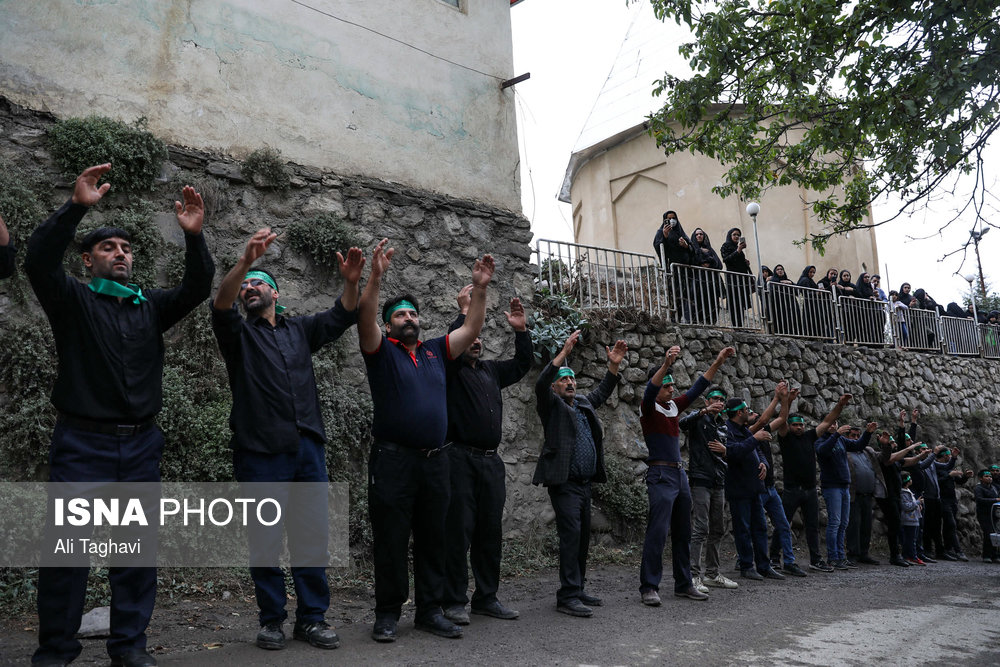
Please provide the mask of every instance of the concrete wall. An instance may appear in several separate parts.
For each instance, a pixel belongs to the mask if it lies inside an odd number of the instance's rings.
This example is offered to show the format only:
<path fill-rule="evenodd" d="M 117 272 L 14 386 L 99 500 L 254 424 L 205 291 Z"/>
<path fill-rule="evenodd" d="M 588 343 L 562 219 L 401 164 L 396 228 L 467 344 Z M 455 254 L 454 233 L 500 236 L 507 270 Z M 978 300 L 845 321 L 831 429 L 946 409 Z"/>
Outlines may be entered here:
<path fill-rule="evenodd" d="M 308 0 L 315 11 L 294 3 L 265 0 L 30 0 L 0 0 L 0 91 L 14 102 L 63 117 L 101 114 L 128 120 L 148 116 L 151 130 L 169 143 L 241 156 L 265 144 L 280 149 L 288 159 L 348 174 L 359 174 L 520 211 L 513 90 L 500 91 L 499 81 L 513 76 L 509 3 L 492 0 L 462 0 L 460 10 L 439 0 Z M 338 17 L 388 36 L 384 37 L 320 12 Z M 400 41 L 441 57 L 434 58 Z"/>
<path fill-rule="evenodd" d="M 732 227 L 740 227 L 748 240 L 747 255 L 753 265 L 756 260 L 752 222 L 745 210 L 745 203 L 734 197 L 723 199 L 710 190 L 722 182 L 724 169 L 716 160 L 697 154 L 679 153 L 666 157 L 647 133 L 643 132 L 596 156 L 579 169 L 572 183 L 571 193 L 577 242 L 652 254 L 652 240 L 666 210 L 676 210 L 684 229 L 690 235 L 698 226 L 706 230 L 717 252 L 725 241 L 725 233 Z M 772 267 L 777 263 L 783 264 L 794 281 L 806 265 L 817 265 L 817 281 L 829 267 L 848 268 L 855 280 L 862 271 L 877 272 L 878 254 L 873 230 L 856 231 L 845 237 L 831 238 L 823 258 L 809 246 L 796 246 L 794 242 L 818 230 L 818 223 L 802 203 L 810 195 L 795 186 L 771 189 L 762 197 L 758 225 L 762 263 Z"/>

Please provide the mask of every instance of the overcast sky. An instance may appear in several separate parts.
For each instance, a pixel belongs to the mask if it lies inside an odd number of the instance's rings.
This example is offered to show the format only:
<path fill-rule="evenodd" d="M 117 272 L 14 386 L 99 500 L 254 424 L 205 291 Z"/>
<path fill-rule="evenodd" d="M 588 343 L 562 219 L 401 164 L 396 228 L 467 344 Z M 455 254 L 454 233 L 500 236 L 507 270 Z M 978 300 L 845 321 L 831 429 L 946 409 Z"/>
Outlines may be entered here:
<path fill-rule="evenodd" d="M 626 6 L 625 0 L 525 0 L 511 9 L 514 50 L 515 75 L 530 72 L 532 78 L 515 86 L 519 130 L 523 213 L 531 222 L 536 238 L 572 239 L 570 206 L 556 200 L 571 152 L 623 42 L 634 9 Z M 938 228 L 964 200 L 946 196 L 910 218 L 901 218 L 878 228 L 879 271 L 895 290 L 904 280 L 927 290 L 942 306 L 968 292 L 968 283 L 954 274 L 961 262 L 961 253 L 943 262 L 938 262 L 945 253 L 959 248 L 968 240 L 971 220 L 957 222 L 938 235 Z M 1000 230 L 993 230 L 979 245 L 988 284 L 1000 249 Z M 890 202 L 880 202 L 874 208 L 876 222 L 886 219 L 897 210 Z M 995 140 L 989 163 L 995 175 L 1000 169 L 1000 151 Z M 971 249 L 961 273 L 976 272 L 976 263 Z M 910 240 L 911 237 L 932 236 L 927 240 Z M 1000 291 L 1000 285 L 992 285 L 991 292 Z M 883 289 L 890 289 L 885 279 Z"/>

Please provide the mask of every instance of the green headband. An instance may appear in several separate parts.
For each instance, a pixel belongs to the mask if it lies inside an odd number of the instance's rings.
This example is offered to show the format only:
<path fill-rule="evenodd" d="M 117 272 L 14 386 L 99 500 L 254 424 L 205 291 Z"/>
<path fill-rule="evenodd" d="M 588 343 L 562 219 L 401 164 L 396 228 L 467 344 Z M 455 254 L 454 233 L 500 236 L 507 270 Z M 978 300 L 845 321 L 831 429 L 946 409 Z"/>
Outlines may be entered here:
<path fill-rule="evenodd" d="M 244 281 L 255 279 L 261 280 L 272 288 L 273 290 L 278 291 L 277 285 L 274 279 L 268 274 L 262 271 L 256 270 L 251 270 L 244 276 Z M 281 313 L 287 309 L 283 306 L 275 303 L 275 313 Z"/>
<path fill-rule="evenodd" d="M 912 439 L 910 435 L 907 433 L 905 434 L 904 435 L 906 440 L 910 440 Z"/>
<path fill-rule="evenodd" d="M 940 451 L 937 455 L 939 457 L 947 455 L 950 455 L 951 453 L 949 449 L 945 449 Z"/>
<path fill-rule="evenodd" d="M 804 423 L 804 418 L 800 416 L 793 416 L 788 418 L 788 423 Z"/>
<path fill-rule="evenodd" d="M 978 473 L 978 476 L 981 477 L 988 476 L 992 477 L 992 471 L 988 469 L 984 469 Z"/>
<path fill-rule="evenodd" d="M 661 384 L 664 386 L 668 384 L 673 384 L 674 382 L 672 375 L 668 374 L 664 376 L 664 377 Z"/>
<path fill-rule="evenodd" d="M 575 374 L 573 370 L 569 367 L 561 367 L 558 371 L 556 377 L 557 380 L 566 377 L 574 377 L 575 379 Z"/>
<path fill-rule="evenodd" d="M 740 404 L 732 408 L 725 410 L 725 412 L 734 413 L 738 412 L 743 409 L 748 407 L 745 402 L 741 402 Z"/>
<path fill-rule="evenodd" d="M 726 394 L 723 391 L 719 390 L 714 390 L 707 395 L 707 398 L 712 398 L 718 396 L 723 398 L 723 399 L 727 398 Z"/>
<path fill-rule="evenodd" d="M 400 301 L 387 311 L 385 318 L 385 322 L 388 323 L 391 319 L 392 315 L 397 311 L 401 309 L 410 309 L 418 312 L 416 307 L 409 301 L 404 299 Z"/>

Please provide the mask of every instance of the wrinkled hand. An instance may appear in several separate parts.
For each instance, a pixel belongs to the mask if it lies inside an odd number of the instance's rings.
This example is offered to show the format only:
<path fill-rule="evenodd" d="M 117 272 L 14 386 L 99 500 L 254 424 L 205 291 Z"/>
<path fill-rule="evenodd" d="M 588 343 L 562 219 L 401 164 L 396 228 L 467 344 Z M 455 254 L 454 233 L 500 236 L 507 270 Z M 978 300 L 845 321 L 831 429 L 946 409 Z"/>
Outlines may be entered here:
<path fill-rule="evenodd" d="M 339 265 L 340 272 L 346 283 L 355 284 L 359 282 L 365 262 L 362 252 L 358 247 L 351 247 L 348 251 L 346 261 L 340 251 L 336 253 Z"/>
<path fill-rule="evenodd" d="M 722 443 L 716 440 L 712 440 L 707 443 L 707 446 L 710 451 L 721 456 L 725 456 L 727 449 Z"/>
<path fill-rule="evenodd" d="M 243 256 L 244 262 L 250 265 L 264 254 L 271 243 L 277 238 L 277 234 L 271 232 L 270 228 L 262 228 L 253 234 L 247 244 Z"/>
<path fill-rule="evenodd" d="M 459 309 L 462 314 L 467 314 L 471 303 L 471 292 L 474 286 L 470 283 L 462 288 L 457 295 L 456 299 Z"/>
<path fill-rule="evenodd" d="M 767 473 L 767 467 L 765 463 L 761 462 L 759 465 L 759 472 L 758 476 L 759 480 L 765 480 Z"/>
<path fill-rule="evenodd" d="M 383 238 L 376 246 L 373 252 L 370 277 L 372 279 L 380 279 L 390 265 L 391 259 L 394 253 L 394 248 L 384 249 L 388 242 L 388 238 Z"/>
<path fill-rule="evenodd" d="M 192 186 L 185 186 L 182 190 L 183 205 L 181 201 L 175 201 L 175 212 L 178 224 L 186 234 L 196 235 L 201 232 L 204 218 L 204 204 L 201 196 Z"/>
<path fill-rule="evenodd" d="M 878 426 L 877 422 L 869 422 L 866 427 L 866 429 L 868 433 L 872 433 L 876 430 Z"/>
<path fill-rule="evenodd" d="M 110 162 L 105 164 L 89 167 L 80 174 L 76 180 L 72 197 L 72 203 L 90 207 L 95 205 L 108 191 L 111 187 L 109 183 L 105 183 L 98 187 L 96 182 L 113 167 Z"/>
<path fill-rule="evenodd" d="M 510 300 L 509 304 L 510 310 L 504 313 L 510 326 L 516 331 L 521 332 L 526 331 L 526 316 L 524 308 L 519 298 L 515 297 Z"/>
<path fill-rule="evenodd" d="M 475 287 L 486 288 L 490 282 L 495 272 L 495 265 L 494 260 L 490 254 L 484 254 L 482 258 L 476 261 L 473 268 L 472 277 L 472 283 Z"/>
<path fill-rule="evenodd" d="M 576 330 L 568 337 L 563 346 L 562 351 L 567 356 L 570 354 L 580 338 L 581 332 L 580 330 Z"/>
<path fill-rule="evenodd" d="M 620 364 L 624 358 L 628 350 L 627 343 L 623 340 L 620 339 L 615 342 L 613 349 L 606 346 L 606 350 L 608 362 L 615 365 Z"/>

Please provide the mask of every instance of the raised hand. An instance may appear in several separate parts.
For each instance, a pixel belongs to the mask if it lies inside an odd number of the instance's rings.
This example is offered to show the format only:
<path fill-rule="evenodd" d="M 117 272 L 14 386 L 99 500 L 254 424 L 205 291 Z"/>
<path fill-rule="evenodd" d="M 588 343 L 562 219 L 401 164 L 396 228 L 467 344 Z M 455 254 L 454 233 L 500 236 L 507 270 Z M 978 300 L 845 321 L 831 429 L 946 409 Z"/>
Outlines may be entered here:
<path fill-rule="evenodd" d="M 900 426 L 904 426 L 907 413 L 907 409 L 902 409 L 899 414 L 898 421 L 899 419 L 899 424 Z"/>
<path fill-rule="evenodd" d="M 781 380 L 777 385 L 775 390 L 775 394 L 778 398 L 783 400 L 785 398 L 789 395 L 789 390 L 787 381 Z"/>
<path fill-rule="evenodd" d="M 844 393 L 840 398 L 837 403 L 842 406 L 846 406 L 853 398 L 852 394 L 848 393 Z"/>
<path fill-rule="evenodd" d="M 796 399 L 799 397 L 801 391 L 801 387 L 797 387 L 790 390 L 789 394 L 790 400 L 794 401 Z"/>
<path fill-rule="evenodd" d="M 837 429 L 837 433 L 842 436 L 847 435 L 851 429 L 851 426 L 848 424 L 844 424 Z"/>
<path fill-rule="evenodd" d="M 714 402 L 708 405 L 703 409 L 709 414 L 713 415 L 717 415 L 723 410 L 724 404 L 720 402 Z"/>
<path fill-rule="evenodd" d="M 336 253 L 338 260 L 341 275 L 347 283 L 358 283 L 361 277 L 365 259 L 360 249 L 356 247 L 351 247 L 348 251 L 346 260 L 339 251 Z"/>
<path fill-rule="evenodd" d="M 175 211 L 178 224 L 186 234 L 195 235 L 201 233 L 204 217 L 204 204 L 201 196 L 192 186 L 185 186 L 182 191 L 183 204 L 179 201 L 175 201 Z"/>
<path fill-rule="evenodd" d="M 878 426 L 877 422 L 869 422 L 866 426 L 866 430 L 870 433 L 872 433 L 876 430 Z"/>
<path fill-rule="evenodd" d="M 110 162 L 105 164 L 89 167 L 80 174 L 76 180 L 72 197 L 72 203 L 90 207 L 95 205 L 108 191 L 111 187 L 109 183 L 105 183 L 98 187 L 97 183 L 103 175 L 113 168 Z"/>
<path fill-rule="evenodd" d="M 515 297 L 510 300 L 510 311 L 505 311 L 505 315 L 510 326 L 516 331 L 522 332 L 526 330 L 526 316 L 524 308 L 519 298 Z"/>
<path fill-rule="evenodd" d="M 572 351 L 579 339 L 581 334 L 581 330 L 576 330 L 568 337 L 563 346 L 562 350 L 563 354 L 568 356 Z"/>
<path fill-rule="evenodd" d="M 609 363 L 616 365 L 621 363 L 625 356 L 628 350 L 627 344 L 624 340 L 618 339 L 612 348 L 606 346 L 607 360 L 608 358 Z"/>
<path fill-rule="evenodd" d="M 467 314 L 471 303 L 471 292 L 474 286 L 470 283 L 462 288 L 457 295 L 456 300 L 461 314 Z"/>
<path fill-rule="evenodd" d="M 249 240 L 245 249 L 243 257 L 246 264 L 250 265 L 264 254 L 271 243 L 277 238 L 277 234 L 271 232 L 270 228 L 262 228 L 253 234 Z"/>
<path fill-rule="evenodd" d="M 388 238 L 383 238 L 375 247 L 372 257 L 371 274 L 371 279 L 380 279 L 390 265 L 391 259 L 394 253 L 394 248 L 384 249 L 388 242 Z"/>
<path fill-rule="evenodd" d="M 772 438 L 771 434 L 767 431 L 762 428 L 754 433 L 753 436 L 758 442 L 765 441 L 769 442 Z"/>
<path fill-rule="evenodd" d="M 707 444 L 708 449 L 712 452 L 720 455 L 725 456 L 727 449 L 722 443 L 716 440 L 711 440 Z"/>
<path fill-rule="evenodd" d="M 482 258 L 476 261 L 473 268 L 472 278 L 472 282 L 474 286 L 483 288 L 487 287 L 495 272 L 495 264 L 491 254 L 484 254 Z"/>
<path fill-rule="evenodd" d="M 665 357 L 664 364 L 669 367 L 674 363 L 679 355 L 681 348 L 675 345 L 670 347 L 667 351 Z"/>

